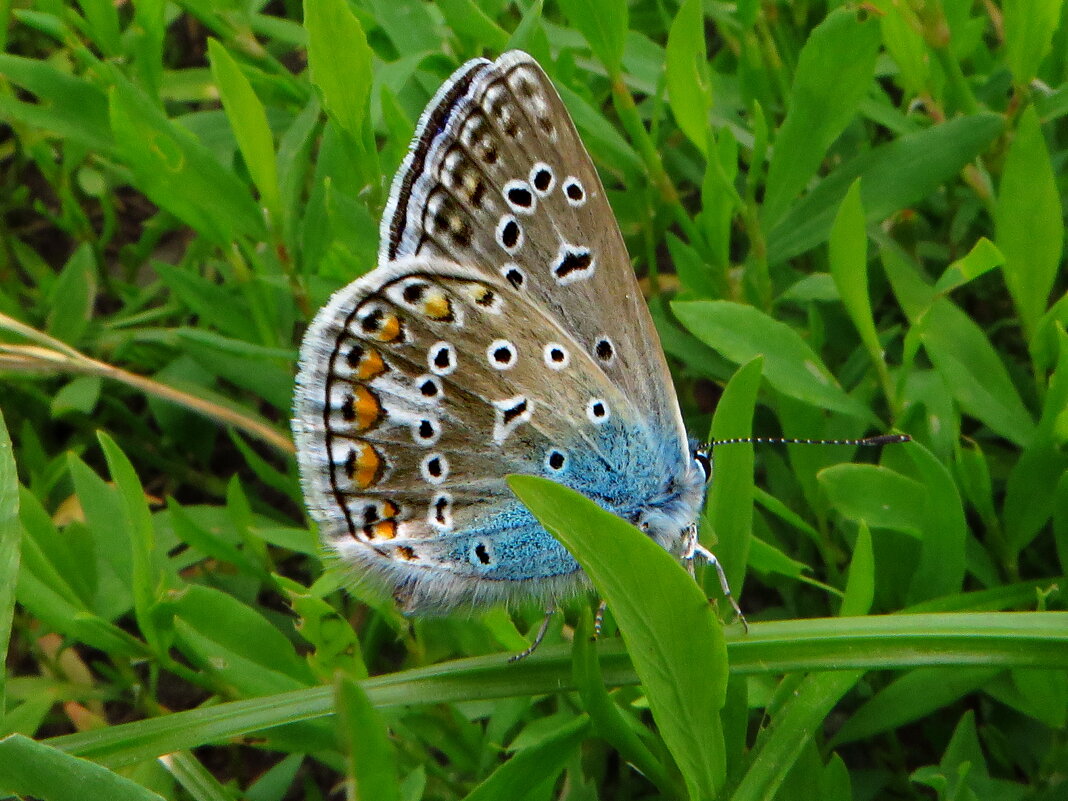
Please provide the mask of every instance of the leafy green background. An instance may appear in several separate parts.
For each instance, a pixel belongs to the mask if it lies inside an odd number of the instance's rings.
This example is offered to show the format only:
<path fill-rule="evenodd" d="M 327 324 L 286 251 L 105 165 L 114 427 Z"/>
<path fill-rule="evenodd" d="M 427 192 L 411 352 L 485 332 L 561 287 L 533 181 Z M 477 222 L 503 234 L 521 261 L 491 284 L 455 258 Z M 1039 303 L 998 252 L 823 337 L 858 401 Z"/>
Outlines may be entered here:
<path fill-rule="evenodd" d="M 0 441 L 0 735 L 0 792 L 44 798 L 453 799 L 1061 799 L 1068 795 L 1068 623 L 1063 588 L 1068 567 L 1068 300 L 1063 257 L 1068 120 L 1068 6 L 1061 0 L 869 0 L 865 3 L 671 0 L 445 0 L 285 0 L 277 2 L 0 1 L 0 335 L 4 431 Z M 558 85 L 606 185 L 671 361 L 689 429 L 700 436 L 852 437 L 898 429 L 916 441 L 883 449 L 721 446 L 701 535 L 716 551 L 752 625 L 748 635 L 666 555 L 629 527 L 554 484 L 517 477 L 514 489 L 577 556 L 611 605 L 603 639 L 591 644 L 591 602 L 574 603 L 533 658 L 508 665 L 540 622 L 537 608 L 411 623 L 382 601 L 343 594 L 303 515 L 287 426 L 298 334 L 331 291 L 373 267 L 385 190 L 429 96 L 463 60 L 515 48 L 533 53 Z M 698 569 L 701 588 L 718 598 L 713 571 Z"/>

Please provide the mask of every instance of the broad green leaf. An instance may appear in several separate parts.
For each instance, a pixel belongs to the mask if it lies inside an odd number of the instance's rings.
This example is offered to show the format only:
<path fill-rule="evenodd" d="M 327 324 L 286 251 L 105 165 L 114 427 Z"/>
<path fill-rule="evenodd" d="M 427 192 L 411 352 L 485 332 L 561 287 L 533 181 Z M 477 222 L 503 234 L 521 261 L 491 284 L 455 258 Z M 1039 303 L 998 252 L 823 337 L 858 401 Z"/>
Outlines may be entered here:
<path fill-rule="evenodd" d="M 132 781 L 92 762 L 70 755 L 50 746 L 17 734 L 0 740 L 0 795 L 14 794 L 54 801 L 65 799 L 94 798 L 116 801 L 163 801 L 163 798 Z"/>
<path fill-rule="evenodd" d="M 829 409 L 867 420 L 871 419 L 871 411 L 844 392 L 816 354 L 795 330 L 753 307 L 726 301 L 672 302 L 672 308 L 681 323 L 702 341 L 735 363 L 744 364 L 759 356 L 764 356 L 763 374 L 771 385 L 781 393 L 816 407 Z"/>
<path fill-rule="evenodd" d="M 737 597 L 741 597 L 752 537 L 752 505 L 754 489 L 753 472 L 754 466 L 753 447 L 750 443 L 717 446 L 713 452 L 713 475 L 706 505 L 707 519 L 712 525 L 715 545 L 705 534 L 706 541 L 714 550 L 723 567 L 733 593 Z M 763 358 L 757 357 L 738 369 L 727 384 L 715 411 L 710 433 L 711 440 L 746 437 L 751 434 L 754 409 L 762 376 Z M 719 593 L 718 582 L 706 581 L 706 586 L 716 586 Z"/>
<path fill-rule="evenodd" d="M 6 663 L 10 638 L 19 573 L 21 542 L 21 531 L 19 519 L 19 501 L 18 480 L 11 442 L 3 416 L 0 412 L 0 662 Z M 6 713 L 6 671 L 0 671 L 0 724 L 4 720 Z"/>
<path fill-rule="evenodd" d="M 857 536 L 853 546 L 853 554 L 848 571 L 845 593 L 839 612 L 842 617 L 865 615 L 869 613 L 874 598 L 875 588 L 875 575 L 874 555 L 870 531 L 866 522 L 861 520 L 858 527 Z"/>
<path fill-rule="evenodd" d="M 583 34 L 595 56 L 607 67 L 610 76 L 615 76 L 621 67 L 629 19 L 627 2 L 623 0 L 561 0 L 560 6 L 568 20 Z"/>
<path fill-rule="evenodd" d="M 261 213 L 244 184 L 183 128 L 165 117 L 161 111 L 129 84 L 120 81 L 112 89 L 109 97 L 111 122 L 115 135 L 117 152 L 131 171 L 135 186 L 153 201 L 220 245 L 227 245 L 236 237 L 245 237 L 257 241 L 264 239 L 265 230 Z"/>
<path fill-rule="evenodd" d="M 936 282 L 934 290 L 942 294 L 946 294 L 999 266 L 1004 265 L 1005 257 L 991 241 L 981 236 L 968 254 L 950 264 Z"/>
<path fill-rule="evenodd" d="M 554 781 L 569 760 L 573 758 L 583 740 L 588 736 L 590 726 L 588 718 L 581 716 L 573 719 L 535 744 L 521 750 L 499 767 L 465 797 L 464 801 L 496 801 L 500 799 L 524 799 L 550 781 Z"/>
<path fill-rule="evenodd" d="M 838 212 L 830 235 L 829 246 L 830 271 L 843 304 L 859 334 L 873 364 L 884 373 L 886 368 L 882 346 L 875 325 L 868 288 L 867 263 L 867 239 L 864 210 L 860 198 L 861 183 L 859 178 L 849 189 Z"/>
<path fill-rule="evenodd" d="M 881 221 L 895 212 L 927 197 L 945 182 L 954 180 L 960 171 L 986 149 L 1003 129 L 1003 118 L 997 114 L 984 113 L 953 119 L 920 132 L 905 135 L 863 153 L 835 170 L 793 206 L 768 233 L 768 262 L 774 266 L 821 244 L 829 234 L 842 199 L 856 178 L 862 178 L 861 200 L 869 223 Z"/>
<path fill-rule="evenodd" d="M 709 114 L 713 102 L 706 51 L 704 15 L 701 0 L 683 0 L 669 30 L 665 52 L 665 74 L 669 104 L 679 127 L 699 150 L 707 156 Z"/>
<path fill-rule="evenodd" d="M 1030 107 L 1022 113 L 1004 165 L 995 211 L 997 246 L 1006 258 L 1002 271 L 1028 338 L 1033 337 L 1039 320 L 1046 311 L 1052 286 L 1060 267 L 1065 235 L 1062 202 L 1037 114 Z"/>
<path fill-rule="evenodd" d="M 919 536 L 924 524 L 923 505 L 920 501 L 926 496 L 926 490 L 921 483 L 885 467 L 863 464 L 838 464 L 819 471 L 818 479 L 836 509 L 849 519 L 864 523 L 873 528 L 890 528 Z"/>
<path fill-rule="evenodd" d="M 925 491 L 922 508 L 923 532 L 920 561 L 909 589 L 908 603 L 916 603 L 930 598 L 954 594 L 961 590 L 965 572 L 965 544 L 967 529 L 963 507 L 955 484 L 947 468 L 919 443 L 914 441 L 903 446 L 912 460 Z M 919 506 L 919 495 L 911 501 Z"/>
<path fill-rule="evenodd" d="M 938 299 L 918 322 L 918 329 L 924 348 L 963 411 L 984 423 L 994 431 L 1021 446 L 1029 442 L 1034 430 L 1034 424 L 998 354 L 977 324 L 947 299 Z"/>
<path fill-rule="evenodd" d="M 548 530 L 568 548 L 610 607 L 647 694 L 655 723 L 684 777 L 691 799 L 713 798 L 723 783 L 725 772 L 723 744 L 718 713 L 724 702 L 726 679 L 726 654 L 723 634 L 703 593 L 670 554 L 636 529 L 573 490 L 535 476 L 511 476 L 508 484 Z M 610 537 L 614 547 L 604 548 L 605 537 Z"/>
<path fill-rule="evenodd" d="M 282 210 L 273 139 L 264 107 L 241 68 L 222 44 L 212 37 L 208 43 L 212 73 L 217 84 L 222 102 L 243 158 L 251 176 L 259 191 L 262 203 L 269 210 L 274 224 L 279 223 Z"/>
<path fill-rule="evenodd" d="M 335 684 L 335 699 L 341 739 L 346 746 L 349 778 L 356 799 L 373 799 L 377 801 L 400 801 L 400 790 L 397 773 L 397 758 L 389 738 L 385 723 L 359 684 L 340 674 Z"/>
<path fill-rule="evenodd" d="M 895 729 L 944 709 L 962 697 L 980 689 L 997 675 L 1002 669 L 982 667 L 949 669 L 932 667 L 917 669 L 903 675 L 862 705 L 842 726 L 831 741 L 831 747 L 863 739 Z"/>
<path fill-rule="evenodd" d="M 1050 49 L 1053 37 L 1059 26 L 1063 0 L 1003 0 L 1001 6 L 1004 28 L 1004 44 L 1006 60 L 1016 83 L 1022 86 L 1029 84 L 1036 76 L 1040 65 Z"/>
<path fill-rule="evenodd" d="M 771 231 L 778 224 L 792 201 L 803 189 L 816 172 L 828 149 L 856 114 L 860 102 L 870 89 L 880 42 L 879 24 L 872 14 L 862 18 L 854 9 L 840 8 L 833 11 L 810 34 L 801 51 L 788 104 L 787 115 L 774 141 L 774 149 L 769 166 L 763 210 L 764 225 Z"/>
<path fill-rule="evenodd" d="M 372 54 L 361 24 L 344 0 L 304 0 L 304 20 L 308 35 L 308 60 L 312 81 L 320 90 L 324 106 L 334 120 L 356 141 L 361 141 L 363 125 L 368 109 L 372 79 Z"/>

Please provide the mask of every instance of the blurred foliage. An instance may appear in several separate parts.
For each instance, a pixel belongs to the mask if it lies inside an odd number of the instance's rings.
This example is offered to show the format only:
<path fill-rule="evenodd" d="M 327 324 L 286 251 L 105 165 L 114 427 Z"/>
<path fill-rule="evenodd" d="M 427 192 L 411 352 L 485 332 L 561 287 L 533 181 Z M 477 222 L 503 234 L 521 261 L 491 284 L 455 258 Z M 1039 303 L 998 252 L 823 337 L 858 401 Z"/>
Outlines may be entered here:
<path fill-rule="evenodd" d="M 559 0 L 220 2 L 0 1 L 0 363 L 5 434 L 0 452 L 0 641 L 7 656 L 0 712 L 0 791 L 43 798 L 83 797 L 88 785 L 111 798 L 302 799 L 349 796 L 374 799 L 551 798 L 1058 800 L 1068 794 L 1068 619 L 1062 590 L 1068 568 L 1068 272 L 1064 268 L 1064 200 L 1068 186 L 1068 5 L 1061 0 L 795 0 Z M 634 669 L 615 638 L 590 647 L 588 605 L 577 603 L 534 659 L 508 666 L 502 654 L 525 647 L 540 610 L 411 622 L 380 602 L 343 595 L 305 519 L 287 432 L 296 344 L 305 323 L 333 290 L 373 267 L 386 188 L 429 97 L 463 60 L 516 47 L 535 55 L 557 85 L 603 178 L 673 366 L 690 431 L 728 436 L 852 437 L 896 428 L 916 441 L 882 450 L 720 447 L 701 539 L 715 548 L 753 626 L 749 636 L 694 612 L 671 615 L 691 594 L 681 571 L 619 520 L 603 521 L 619 552 L 588 551 L 588 504 L 556 488 L 520 481 L 515 489 L 577 553 L 604 557 L 591 574 L 615 608 Z"/>

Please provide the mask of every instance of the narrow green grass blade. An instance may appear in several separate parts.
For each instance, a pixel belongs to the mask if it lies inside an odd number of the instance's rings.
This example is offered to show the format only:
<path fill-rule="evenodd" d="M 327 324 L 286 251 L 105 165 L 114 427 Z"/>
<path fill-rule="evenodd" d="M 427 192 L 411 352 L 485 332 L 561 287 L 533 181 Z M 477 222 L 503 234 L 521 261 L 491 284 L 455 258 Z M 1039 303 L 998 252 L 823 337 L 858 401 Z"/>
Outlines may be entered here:
<path fill-rule="evenodd" d="M 674 787 L 666 769 L 640 738 L 634 727 L 607 692 L 600 666 L 597 644 L 592 638 L 592 626 L 588 610 L 576 630 L 573 646 L 573 678 L 594 728 L 594 733 L 612 745 L 624 760 L 632 764 L 668 797 L 681 791 L 682 787 Z"/>
<path fill-rule="evenodd" d="M 1005 259 L 1002 272 L 1028 338 L 1034 335 L 1039 320 L 1046 310 L 1052 286 L 1061 264 L 1064 244 L 1064 226 L 1062 200 L 1039 120 L 1033 106 L 1022 113 L 1005 161 L 995 209 L 996 242 Z"/>
<path fill-rule="evenodd" d="M 680 6 L 669 32 L 665 52 L 665 74 L 669 104 L 679 127 L 699 150 L 707 156 L 708 134 L 708 116 L 713 102 L 711 86 L 709 81 L 703 10 L 700 0 L 686 0 Z"/>
<path fill-rule="evenodd" d="M 862 671 L 851 670 L 816 674 L 806 677 L 795 690 L 793 695 L 775 716 L 754 751 L 752 763 L 732 796 L 730 801 L 772 801 L 799 756 L 820 729 L 820 724 L 838 701 L 852 688 L 862 675 Z"/>
<path fill-rule="evenodd" d="M 866 615 L 870 610 L 875 591 L 875 572 L 874 555 L 871 535 L 867 524 L 862 520 L 859 525 L 856 539 L 853 548 L 853 556 L 849 567 L 845 593 L 839 612 L 842 617 Z"/>
<path fill-rule="evenodd" d="M 628 4 L 622 0 L 561 0 L 560 5 L 566 17 L 584 35 L 594 54 L 607 68 L 610 75 L 614 75 L 620 71 L 629 21 L 628 12 Z"/>
<path fill-rule="evenodd" d="M 0 412 L 0 665 L 5 664 L 10 640 L 20 563 L 21 533 L 19 518 L 19 501 L 18 478 L 12 450 L 12 446 L 3 415 Z M 0 670 L 0 722 L 4 719 L 6 712 L 6 670 Z"/>
<path fill-rule="evenodd" d="M 153 201 L 220 245 L 228 246 L 237 235 L 259 242 L 266 236 L 261 212 L 244 183 L 219 163 L 213 154 L 184 128 L 168 118 L 130 83 L 118 82 L 112 88 L 109 98 L 110 117 L 118 155 L 133 174 L 135 186 Z"/>
<path fill-rule="evenodd" d="M 980 689 L 1003 670 L 984 667 L 951 669 L 932 667 L 913 670 L 897 679 L 866 702 L 846 721 L 832 739 L 829 747 L 866 738 L 894 729 L 923 717 L 949 705 L 965 695 Z"/>
<path fill-rule="evenodd" d="M 722 564 L 733 594 L 741 598 L 751 548 L 754 486 L 754 457 L 752 445 L 740 443 L 716 447 L 713 452 L 713 474 L 707 502 L 708 515 L 715 537 L 715 544 L 705 538 Z M 762 378 L 763 358 L 758 357 L 738 369 L 727 384 L 716 408 L 710 433 L 711 439 L 727 439 L 751 435 L 755 403 Z M 706 581 L 706 587 L 715 586 L 714 593 L 721 593 L 718 583 Z M 729 605 L 723 612 L 731 614 Z"/>
<path fill-rule="evenodd" d="M 157 568 L 155 557 L 155 536 L 150 512 L 142 485 L 129 459 L 106 433 L 100 431 L 98 435 L 112 478 L 119 490 L 124 505 L 123 525 L 128 529 L 132 555 L 132 589 L 135 615 L 140 629 L 146 640 L 159 654 L 166 650 L 164 637 L 152 613 L 157 599 L 157 592 L 162 589 L 161 576 Z"/>
<path fill-rule="evenodd" d="M 927 665 L 960 666 L 1035 667 L 1068 670 L 1068 612 L 955 613 L 942 611 L 932 613 L 751 623 L 749 634 L 731 633 L 727 639 L 731 671 L 740 675 L 775 674 L 812 670 L 899 669 Z M 152 719 L 53 738 L 47 742 L 66 751 L 115 766 L 272 727 L 333 714 L 334 704 L 332 687 L 317 687 L 175 713 Z M 361 683 L 374 705 L 379 708 L 538 695 L 573 691 L 571 646 L 543 646 L 534 658 L 510 665 L 504 654 L 465 659 L 374 678 Z M 634 685 L 639 680 L 621 643 L 608 640 L 597 644 L 605 683 L 610 686 Z"/>
<path fill-rule="evenodd" d="M 260 193 L 261 202 L 269 211 L 274 222 L 280 222 L 281 204 L 273 139 L 264 107 L 240 67 L 223 45 L 215 39 L 209 39 L 208 44 L 212 73 L 217 84 L 222 102 L 239 147 L 250 174 Z"/>
<path fill-rule="evenodd" d="M 611 608 L 646 691 L 656 725 L 684 776 L 692 801 L 714 798 L 724 779 L 725 769 L 723 745 L 718 712 L 724 703 L 727 668 L 723 634 L 704 595 L 683 568 L 666 551 L 636 529 L 573 490 L 536 476 L 511 476 L 508 483 L 541 523 L 570 550 Z"/>
<path fill-rule="evenodd" d="M 534 745 L 520 751 L 493 772 L 466 797 L 464 801 L 497 801 L 501 799 L 525 799 L 530 792 L 540 788 L 547 782 L 556 778 L 588 734 L 590 726 L 588 717 L 581 716 L 567 723 Z"/>
<path fill-rule="evenodd" d="M 308 36 L 308 60 L 312 81 L 320 90 L 324 105 L 333 119 L 357 141 L 361 141 L 363 123 L 367 113 L 372 80 L 372 54 L 361 24 L 344 0 L 306 0 L 304 4 L 304 18 Z"/>
<path fill-rule="evenodd" d="M 99 765 L 76 757 L 50 746 L 16 734 L 0 740 L 0 795 L 14 794 L 45 799 L 107 799 L 111 801 L 163 801 L 162 797 L 126 778 L 122 777 Z"/>
<path fill-rule="evenodd" d="M 355 798 L 379 801 L 400 801 L 400 792 L 397 771 L 396 755 L 387 735 L 386 725 L 368 698 L 366 692 L 360 685 L 341 675 L 335 686 L 335 701 L 342 741 L 347 745 L 349 780 L 352 784 Z"/>

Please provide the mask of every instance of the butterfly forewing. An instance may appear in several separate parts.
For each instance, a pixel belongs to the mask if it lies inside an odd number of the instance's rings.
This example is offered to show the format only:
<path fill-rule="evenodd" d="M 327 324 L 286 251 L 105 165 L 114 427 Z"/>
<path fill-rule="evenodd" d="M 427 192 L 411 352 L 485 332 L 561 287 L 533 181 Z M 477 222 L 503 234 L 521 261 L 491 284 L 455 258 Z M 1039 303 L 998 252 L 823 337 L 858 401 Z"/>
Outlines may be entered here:
<path fill-rule="evenodd" d="M 670 377 L 647 307 L 639 291 L 623 240 L 597 173 L 560 98 L 540 66 L 524 52 L 510 52 L 494 62 L 478 61 L 466 64 L 440 92 L 423 117 L 410 154 L 394 182 L 392 198 L 383 221 L 381 258 L 394 259 L 411 255 L 433 255 L 479 266 L 503 276 L 560 320 L 578 344 L 595 357 L 598 365 L 647 418 L 685 439 Z"/>

